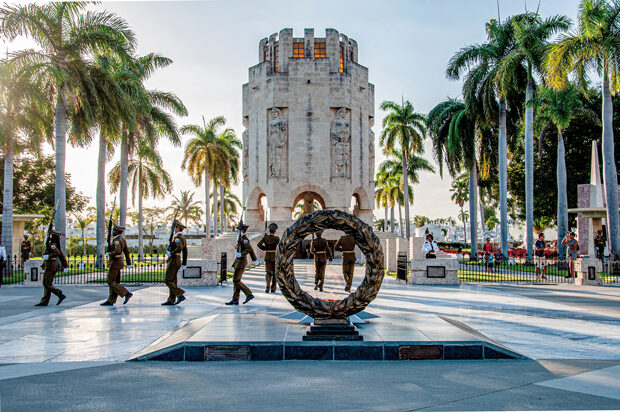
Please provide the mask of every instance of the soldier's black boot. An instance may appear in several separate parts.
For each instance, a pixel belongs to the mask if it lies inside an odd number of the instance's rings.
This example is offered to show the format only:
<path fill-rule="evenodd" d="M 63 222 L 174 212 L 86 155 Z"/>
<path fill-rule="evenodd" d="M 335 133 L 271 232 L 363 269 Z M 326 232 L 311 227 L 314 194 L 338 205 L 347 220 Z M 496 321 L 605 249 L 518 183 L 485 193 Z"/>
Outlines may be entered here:
<path fill-rule="evenodd" d="M 115 305 L 111 302 L 107 300 L 105 301 L 104 302 L 99 305 L 101 306 L 111 306 Z"/>
<path fill-rule="evenodd" d="M 266 287 L 265 292 L 265 293 L 269 293 L 270 291 L 269 287 Z"/>
<path fill-rule="evenodd" d="M 47 306 L 47 304 L 40 302 L 34 305 L 35 306 Z"/>
<path fill-rule="evenodd" d="M 254 299 L 254 295 L 253 294 L 249 294 L 251 295 L 248 295 L 243 303 L 244 304 L 248 303 L 250 300 Z"/>
<path fill-rule="evenodd" d="M 59 297 L 56 305 L 60 305 L 62 301 L 66 299 L 66 295 L 65 295 L 61 293 L 61 295 Z"/>
<path fill-rule="evenodd" d="M 171 302 L 167 301 L 161 304 L 163 306 L 174 305 L 174 302 Z"/>
<path fill-rule="evenodd" d="M 175 303 L 175 305 L 177 305 L 184 301 L 185 300 L 187 299 L 183 296 L 185 295 L 182 295 L 178 297 Z"/>
<path fill-rule="evenodd" d="M 131 297 L 133 297 L 133 293 L 131 293 L 129 292 L 126 296 L 125 294 L 123 305 L 124 305 L 128 302 Z"/>
<path fill-rule="evenodd" d="M 238 300 L 233 298 L 231 301 L 224 303 L 227 305 L 238 305 L 239 303 L 239 301 Z"/>

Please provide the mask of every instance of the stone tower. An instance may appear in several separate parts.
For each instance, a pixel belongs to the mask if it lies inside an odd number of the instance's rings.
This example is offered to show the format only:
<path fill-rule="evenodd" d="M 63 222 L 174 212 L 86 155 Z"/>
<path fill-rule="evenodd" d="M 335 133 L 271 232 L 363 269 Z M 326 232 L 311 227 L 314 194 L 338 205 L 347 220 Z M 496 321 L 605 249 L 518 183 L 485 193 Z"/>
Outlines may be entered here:
<path fill-rule="evenodd" d="M 324 38 L 314 37 L 314 29 L 304 29 L 304 37 L 293 37 L 293 29 L 284 29 L 259 42 L 259 63 L 249 68 L 249 80 L 243 87 L 243 197 L 248 203 L 245 221 L 251 226 L 250 231 L 263 231 L 265 219 L 286 224 L 292 220 L 293 208 L 303 199 L 303 212 L 311 212 L 316 200 L 322 209 L 349 210 L 371 225 L 374 205 L 374 134 L 371 129 L 374 121 L 374 85 L 368 82 L 368 69 L 358 63 L 358 47 L 356 41 L 332 29 L 327 29 Z"/>

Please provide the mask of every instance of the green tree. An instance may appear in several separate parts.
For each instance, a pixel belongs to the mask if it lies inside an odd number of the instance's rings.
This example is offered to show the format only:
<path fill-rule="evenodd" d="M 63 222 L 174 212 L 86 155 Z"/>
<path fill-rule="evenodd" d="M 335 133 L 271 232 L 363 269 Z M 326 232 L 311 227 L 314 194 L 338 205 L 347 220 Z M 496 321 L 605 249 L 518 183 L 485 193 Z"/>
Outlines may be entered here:
<path fill-rule="evenodd" d="M 178 219 L 182 221 L 187 225 L 187 221 L 190 220 L 198 223 L 202 217 L 203 212 L 201 208 L 202 202 L 193 200 L 194 192 L 186 191 L 181 190 L 179 197 L 173 195 L 173 200 L 171 205 L 168 209 L 172 216 L 176 215 Z"/>
<path fill-rule="evenodd" d="M 451 196 L 451 200 L 455 202 L 460 208 L 460 212 L 459 216 L 463 215 L 463 206 L 465 202 L 469 200 L 469 190 L 468 177 L 466 174 L 462 174 L 453 180 L 451 189 L 449 190 L 452 192 Z M 463 221 L 464 237 L 464 243 L 467 243 L 467 237 L 466 232 L 465 221 Z"/>
<path fill-rule="evenodd" d="M 131 51 L 135 42 L 134 35 L 124 20 L 106 11 L 86 11 L 87 2 L 52 2 L 43 4 L 13 5 L 5 5 L 0 8 L 0 35 L 11 41 L 20 36 L 24 36 L 35 42 L 39 49 L 26 49 L 13 54 L 8 62 L 13 65 L 31 73 L 41 81 L 43 89 L 53 91 L 56 103 L 54 124 L 55 128 L 55 137 L 54 146 L 56 159 L 55 166 L 56 170 L 55 195 L 58 205 L 55 221 L 55 229 L 66 235 L 66 195 L 65 176 L 66 138 L 68 115 L 77 107 L 82 107 L 92 120 L 95 116 L 97 108 L 92 106 L 92 100 L 84 97 L 92 91 L 92 79 L 88 77 L 89 57 L 94 52 L 100 52 L 126 57 Z M 61 241 L 61 249 L 66 249 L 64 236 Z"/>
<path fill-rule="evenodd" d="M 527 12 L 514 16 L 510 19 L 513 25 L 515 44 L 515 48 L 503 59 L 500 69 L 500 76 L 514 77 L 515 73 L 525 68 L 527 76 L 525 99 L 526 103 L 534 98 L 535 82 L 535 74 L 542 72 L 544 53 L 549 43 L 550 38 L 560 32 L 567 30 L 570 26 L 570 19 L 565 16 L 553 16 L 543 20 L 537 13 Z M 528 261 L 533 258 L 534 183 L 533 131 L 534 123 L 534 110 L 532 106 L 526 104 L 525 111 L 525 168 L 526 174 L 525 178 L 526 216 L 526 248 Z"/>
<path fill-rule="evenodd" d="M 612 254 L 620 255 L 620 218 L 617 212 L 619 208 L 618 199 L 618 181 L 614 150 L 613 115 L 612 94 L 620 89 L 620 82 L 618 57 L 620 50 L 618 35 L 620 28 L 620 3 L 601 0 L 582 0 L 579 9 L 577 30 L 563 36 L 555 43 L 550 46 L 545 60 L 546 79 L 553 87 L 562 88 L 566 85 L 570 72 L 576 76 L 581 86 L 585 88 L 589 71 L 594 70 L 602 79 L 602 128 L 603 170 L 605 186 L 608 231 Z"/>
<path fill-rule="evenodd" d="M 164 218 L 166 209 L 158 207 L 152 207 L 150 208 L 143 208 L 143 218 L 146 223 L 144 225 L 145 232 L 147 233 L 149 241 L 149 255 L 153 256 L 153 243 L 155 236 L 155 232 L 159 229 L 166 225 L 166 219 Z"/>
<path fill-rule="evenodd" d="M 147 197 L 162 198 L 172 190 L 172 180 L 167 171 L 162 168 L 163 161 L 156 149 L 147 142 L 143 140 L 138 146 L 135 151 L 135 157 L 130 158 L 128 166 L 128 176 L 132 194 L 132 204 L 135 204 L 136 192 L 138 199 L 138 238 L 139 242 L 138 259 L 140 261 L 144 260 L 143 229 L 143 198 Z M 120 185 L 121 173 L 121 161 L 114 165 L 108 175 L 112 191 L 117 191 Z"/>
<path fill-rule="evenodd" d="M 404 198 L 409 199 L 409 190 L 408 165 L 411 155 L 422 152 L 423 148 L 423 141 L 426 136 L 426 117 L 420 113 L 416 113 L 413 106 L 409 101 L 405 101 L 400 105 L 392 101 L 383 101 L 380 106 L 381 110 L 390 112 L 384 118 L 382 124 L 383 129 L 380 136 L 380 144 L 388 154 L 400 151 L 403 164 L 403 176 Z M 410 237 L 409 203 L 405 201 L 405 230 L 406 238 Z"/>
<path fill-rule="evenodd" d="M 207 123 L 204 118 L 202 126 L 192 124 L 181 127 L 181 133 L 194 136 L 186 143 L 182 168 L 187 170 L 195 185 L 200 186 L 204 178 L 205 190 L 205 230 L 207 237 L 210 237 L 211 228 L 210 223 L 211 210 L 210 203 L 210 185 L 212 181 L 223 182 L 231 176 L 233 158 L 239 160 L 236 148 L 241 145 L 234 135 L 234 130 L 227 128 L 220 133 L 220 128 L 224 126 L 226 121 L 222 115 L 212 119 Z"/>
<path fill-rule="evenodd" d="M 75 219 L 81 232 L 82 252 L 82 256 L 86 256 L 86 244 L 85 231 L 90 223 L 95 219 L 93 216 L 85 216 L 77 214 L 73 214 Z"/>
<path fill-rule="evenodd" d="M 13 255 L 12 234 L 13 233 L 14 159 L 15 155 L 27 150 L 39 153 L 42 138 L 52 136 L 52 122 L 53 116 L 48 96 L 41 93 L 39 87 L 26 75 L 21 76 L 10 72 L 8 64 L 0 63 L 0 150 L 4 157 L 3 168 L 4 172 L 2 208 L 2 242 L 10 259 Z"/>

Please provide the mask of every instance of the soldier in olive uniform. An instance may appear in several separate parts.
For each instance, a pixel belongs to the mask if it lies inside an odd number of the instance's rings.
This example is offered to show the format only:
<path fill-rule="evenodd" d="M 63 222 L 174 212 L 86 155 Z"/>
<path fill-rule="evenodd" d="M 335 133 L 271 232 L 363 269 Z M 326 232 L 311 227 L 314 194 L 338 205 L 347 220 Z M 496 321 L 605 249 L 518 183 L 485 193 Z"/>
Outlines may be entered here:
<path fill-rule="evenodd" d="M 165 283 L 168 287 L 170 292 L 167 301 L 161 304 L 164 305 L 177 305 L 186 299 L 184 296 L 184 290 L 177 287 L 177 275 L 179 270 L 185 270 L 187 263 L 187 255 L 188 253 L 186 241 L 181 231 L 187 227 L 177 220 L 176 219 L 173 223 L 174 227 L 174 235 L 167 252 L 168 257 L 168 261 L 165 278 Z"/>
<path fill-rule="evenodd" d="M 327 258 L 332 262 L 332 255 L 327 240 L 323 239 L 322 236 L 323 231 L 316 232 L 316 237 L 311 244 L 311 252 L 314 256 L 315 270 L 315 290 L 319 289 L 322 293 L 323 288 Z"/>
<path fill-rule="evenodd" d="M 109 295 L 107 300 L 100 304 L 102 306 L 111 306 L 115 304 L 118 296 L 124 297 L 123 304 L 126 304 L 133 295 L 133 294 L 120 284 L 121 278 L 121 271 L 124 267 L 126 262 L 128 268 L 131 268 L 131 260 L 126 241 L 122 235 L 125 229 L 124 227 L 114 224 L 112 233 L 113 238 L 108 246 L 108 271 L 107 282 L 109 286 Z"/>
<path fill-rule="evenodd" d="M 342 261 L 343 275 L 345 283 L 345 291 L 349 293 L 352 285 L 354 272 L 355 260 L 356 262 L 355 249 L 356 244 L 353 237 L 349 235 L 343 235 L 337 242 L 334 247 L 336 251 L 342 251 L 343 253 Z"/>
<path fill-rule="evenodd" d="M 233 264 L 234 271 L 233 280 L 233 296 L 231 300 L 225 304 L 228 305 L 238 305 L 240 293 L 242 290 L 246 296 L 244 304 L 255 298 L 251 291 L 241 280 L 247 264 L 247 256 L 249 253 L 255 264 L 258 264 L 257 259 L 252 247 L 250 241 L 245 234 L 249 226 L 247 225 L 241 225 L 240 229 L 242 233 L 236 245 L 236 258 Z"/>
<path fill-rule="evenodd" d="M 68 272 L 68 263 L 60 248 L 60 232 L 52 231 L 49 245 L 44 252 L 42 269 L 44 270 L 43 281 L 44 291 L 44 295 L 39 303 L 34 306 L 47 306 L 49 302 L 52 293 L 58 297 L 57 306 L 67 297 L 62 292 L 62 291 L 54 287 L 53 282 L 56 272 L 61 268 L 65 273 Z"/>
<path fill-rule="evenodd" d="M 266 281 L 266 287 L 265 292 L 269 293 L 270 289 L 272 293 L 275 293 L 276 289 L 275 260 L 275 252 L 280 239 L 275 234 L 278 228 L 277 224 L 272 223 L 268 226 L 269 232 L 262 238 L 257 245 L 258 248 L 265 251 L 265 255 L 266 273 L 265 277 Z"/>
<path fill-rule="evenodd" d="M 28 239 L 28 235 L 24 235 L 24 239 L 21 244 L 21 252 L 22 266 L 30 257 L 32 251 L 32 247 L 31 243 Z"/>

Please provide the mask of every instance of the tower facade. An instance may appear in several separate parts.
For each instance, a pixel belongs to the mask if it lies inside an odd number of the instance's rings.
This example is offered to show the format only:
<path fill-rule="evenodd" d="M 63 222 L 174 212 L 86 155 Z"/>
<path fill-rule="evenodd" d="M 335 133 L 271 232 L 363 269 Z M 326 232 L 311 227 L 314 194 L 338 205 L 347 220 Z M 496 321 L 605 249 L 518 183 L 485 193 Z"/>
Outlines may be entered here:
<path fill-rule="evenodd" d="M 314 29 L 305 29 L 303 37 L 293 37 L 293 29 L 284 29 L 259 42 L 259 63 L 249 68 L 249 80 L 243 87 L 243 198 L 247 200 L 246 220 L 253 230 L 262 231 L 266 220 L 285 223 L 292 221 L 295 207 L 301 202 L 302 212 L 307 213 L 316 208 L 348 210 L 371 225 L 374 206 L 374 134 L 371 129 L 374 121 L 374 86 L 368 82 L 368 69 L 358 63 L 358 47 L 356 41 L 332 29 L 327 29 L 324 38 L 314 37 Z"/>

